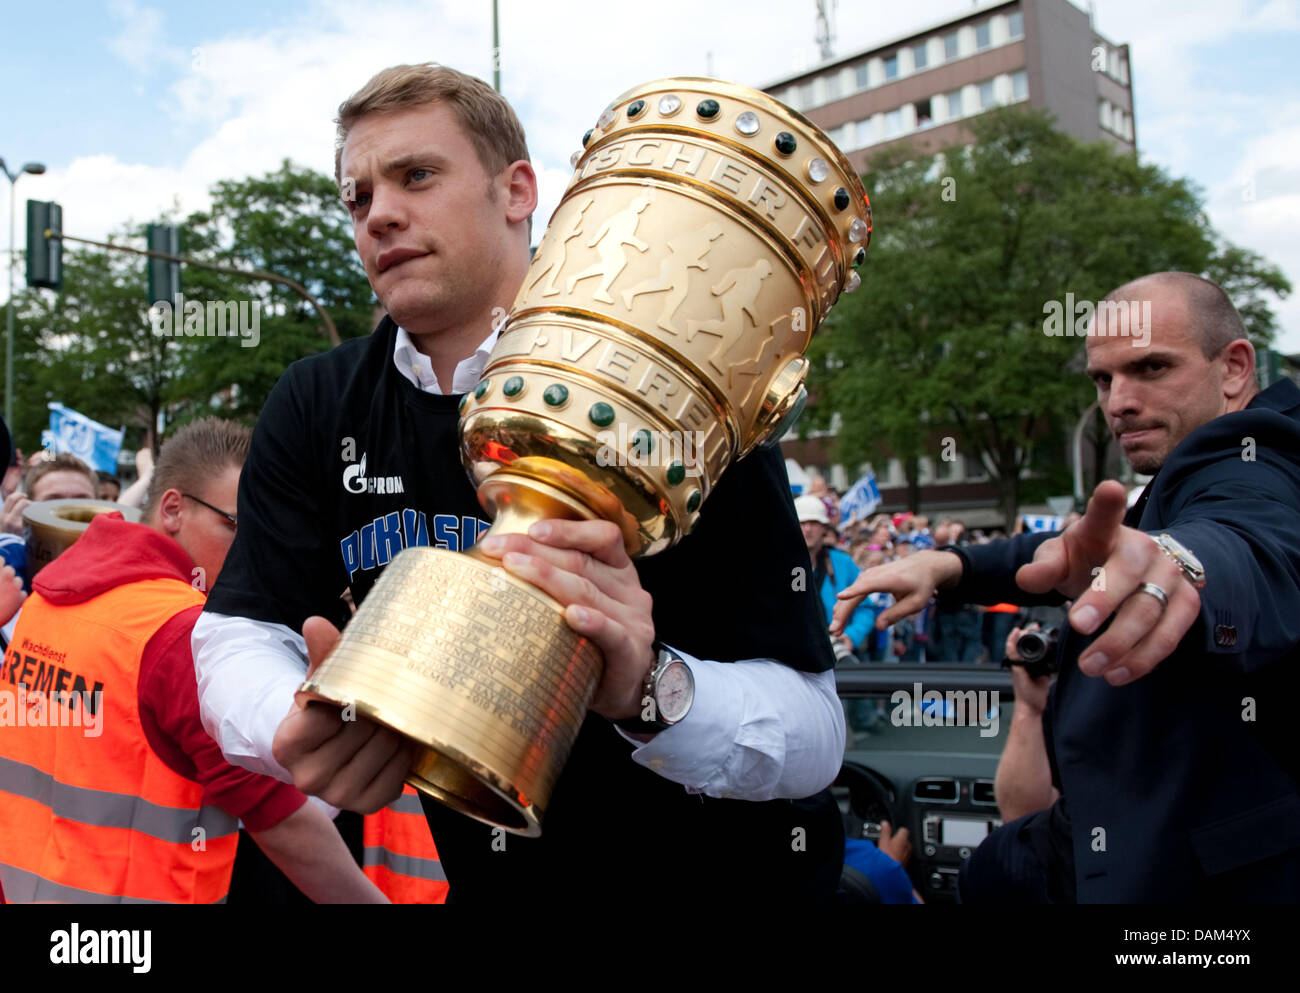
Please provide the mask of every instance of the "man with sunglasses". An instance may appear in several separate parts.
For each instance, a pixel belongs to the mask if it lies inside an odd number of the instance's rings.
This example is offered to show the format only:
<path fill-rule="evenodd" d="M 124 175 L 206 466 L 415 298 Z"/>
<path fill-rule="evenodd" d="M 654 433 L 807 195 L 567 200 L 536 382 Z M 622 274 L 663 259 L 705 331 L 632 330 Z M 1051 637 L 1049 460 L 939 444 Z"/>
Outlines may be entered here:
<path fill-rule="evenodd" d="M 247 428 L 209 417 L 181 428 L 162 449 L 139 525 L 115 513 L 97 516 L 76 543 L 37 575 L 0 668 L 0 711 L 10 710 L 0 738 L 0 881 L 8 901 L 221 903 L 230 888 L 241 819 L 258 845 L 302 890 L 317 901 L 388 902 L 357 866 L 326 813 L 290 785 L 229 765 L 201 725 L 190 644 L 191 632 L 235 536 L 237 487 L 251 436 Z"/>

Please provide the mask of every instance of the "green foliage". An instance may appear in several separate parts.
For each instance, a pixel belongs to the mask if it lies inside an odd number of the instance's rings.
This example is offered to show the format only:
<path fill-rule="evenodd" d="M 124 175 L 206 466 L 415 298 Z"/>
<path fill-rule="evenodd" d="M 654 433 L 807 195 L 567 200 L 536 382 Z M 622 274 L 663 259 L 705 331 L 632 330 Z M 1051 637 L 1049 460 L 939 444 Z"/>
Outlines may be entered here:
<path fill-rule="evenodd" d="M 1272 317 L 1260 292 L 1289 290 L 1279 272 L 1255 255 L 1232 247 L 1216 247 L 1195 188 L 1104 144 L 1085 144 L 1057 130 L 1042 112 L 1006 110 L 973 121 L 977 144 L 924 158 L 895 148 L 874 159 L 864 180 L 873 206 L 875 231 L 858 292 L 841 299 L 811 344 L 809 427 L 827 426 L 836 412 L 842 418 L 835 457 L 849 465 L 888 453 L 905 460 L 934 452 L 934 430 L 955 435 L 958 453 L 991 463 L 1008 519 L 1017 511 L 1021 471 L 1029 466 L 1036 440 L 1058 447 L 1062 428 L 1073 423 L 1095 396 L 1082 369 L 1082 341 L 1043 334 L 1045 307 L 1050 301 L 1099 300 L 1110 290 L 1146 272 L 1176 269 L 1220 277 L 1262 338 L 1272 332 Z M 1055 481 L 1063 470 L 1054 455 L 1042 461 Z"/>
<path fill-rule="evenodd" d="M 137 445 L 162 410 L 169 426 L 212 413 L 253 423 L 276 380 L 290 362 L 330 346 L 317 312 L 296 293 L 278 284 L 183 265 L 182 284 L 186 301 L 255 301 L 261 305 L 258 347 L 244 347 L 239 337 L 162 337 L 154 335 L 146 312 L 145 261 L 142 257 L 67 242 L 63 292 L 25 291 L 16 300 L 15 438 L 27 453 L 39 447 L 39 432 L 48 423 L 47 401 L 56 400 L 110 426 L 129 426 L 127 446 Z M 344 338 L 370 333 L 374 299 L 352 243 L 351 222 L 332 178 L 284 162 L 279 170 L 259 178 L 220 181 L 211 189 L 212 207 L 183 219 L 159 218 L 182 226 L 181 254 L 243 269 L 262 269 L 297 280 L 322 302 Z M 143 248 L 143 224 L 113 236 L 120 243 Z M 77 234 L 75 218 L 65 218 L 65 231 Z"/>

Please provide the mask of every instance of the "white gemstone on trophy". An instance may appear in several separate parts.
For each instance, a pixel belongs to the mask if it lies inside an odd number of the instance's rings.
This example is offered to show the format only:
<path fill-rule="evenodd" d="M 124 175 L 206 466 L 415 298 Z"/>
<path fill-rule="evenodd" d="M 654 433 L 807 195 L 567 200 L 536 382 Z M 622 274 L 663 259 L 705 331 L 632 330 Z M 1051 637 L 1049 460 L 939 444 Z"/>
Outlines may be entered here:
<path fill-rule="evenodd" d="M 569 159 L 571 168 L 576 168 L 582 156 L 582 151 L 575 151 Z"/>
<path fill-rule="evenodd" d="M 822 158 L 816 157 L 809 160 L 807 167 L 809 178 L 815 183 L 820 183 L 826 180 L 829 174 L 829 164 Z"/>
<path fill-rule="evenodd" d="M 740 133 L 748 136 L 756 133 L 759 129 L 760 124 L 758 116 L 753 111 L 745 111 L 738 116 L 735 123 L 736 128 Z"/>
<path fill-rule="evenodd" d="M 849 229 L 849 238 L 851 242 L 861 242 L 865 241 L 870 232 L 867 224 L 860 218 L 854 218 Z"/>
<path fill-rule="evenodd" d="M 844 288 L 844 293 L 852 293 L 860 286 L 861 282 L 860 276 L 856 271 L 852 271 L 846 281 Z"/>
<path fill-rule="evenodd" d="M 659 113 L 664 116 L 670 116 L 678 111 L 682 105 L 680 98 L 672 94 L 668 94 L 661 98 L 658 105 Z"/>
<path fill-rule="evenodd" d="M 613 122 L 616 116 L 613 108 L 606 108 L 601 114 L 596 125 L 601 129 L 607 129 Z"/>

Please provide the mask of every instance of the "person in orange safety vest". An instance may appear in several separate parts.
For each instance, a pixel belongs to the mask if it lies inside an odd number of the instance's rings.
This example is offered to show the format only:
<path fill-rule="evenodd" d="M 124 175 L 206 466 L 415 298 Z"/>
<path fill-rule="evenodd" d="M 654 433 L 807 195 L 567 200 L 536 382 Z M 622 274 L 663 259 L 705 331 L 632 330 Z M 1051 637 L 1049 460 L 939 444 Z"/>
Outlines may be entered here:
<path fill-rule="evenodd" d="M 220 572 L 237 526 L 236 497 L 251 434 L 233 423 L 207 418 L 185 426 L 162 448 L 140 524 L 129 523 L 116 513 L 97 516 L 78 540 L 36 577 L 0 666 L 0 884 L 8 901 L 222 903 L 228 891 L 237 842 L 237 820 L 242 820 L 267 855 L 312 899 L 323 902 L 389 902 L 356 864 L 325 811 L 288 784 L 229 765 L 200 723 L 190 635 L 208 589 Z"/>

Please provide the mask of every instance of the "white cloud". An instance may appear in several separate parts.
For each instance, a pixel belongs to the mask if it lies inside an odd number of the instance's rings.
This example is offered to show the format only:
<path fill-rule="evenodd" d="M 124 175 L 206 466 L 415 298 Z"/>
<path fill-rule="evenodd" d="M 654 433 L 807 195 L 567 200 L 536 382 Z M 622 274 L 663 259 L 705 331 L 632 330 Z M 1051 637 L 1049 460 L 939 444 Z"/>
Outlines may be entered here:
<path fill-rule="evenodd" d="M 118 33 L 107 40 L 107 47 L 116 56 L 139 73 L 147 73 L 175 61 L 175 54 L 166 47 L 163 36 L 163 14 L 159 10 L 139 6 L 132 0 L 110 0 L 108 7 L 111 17 L 121 25 Z"/>

